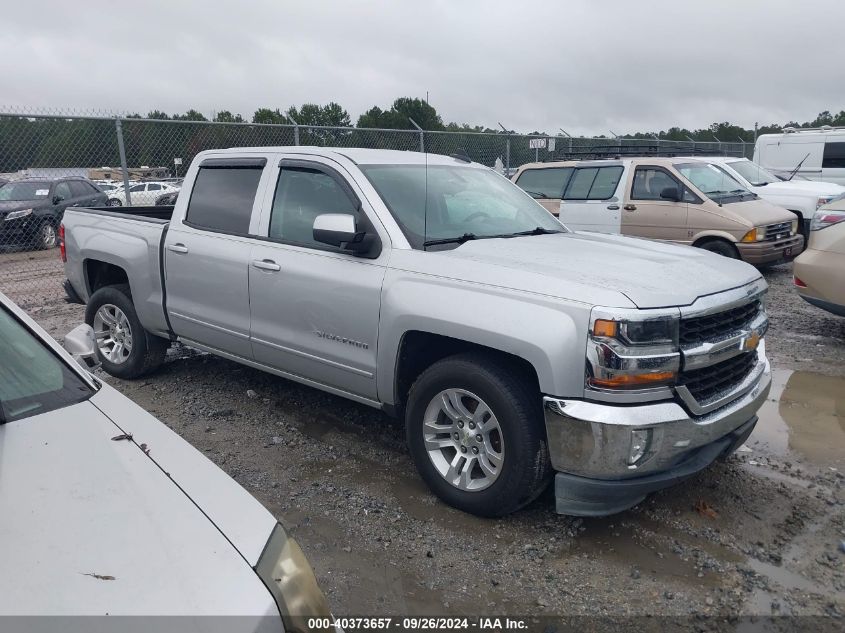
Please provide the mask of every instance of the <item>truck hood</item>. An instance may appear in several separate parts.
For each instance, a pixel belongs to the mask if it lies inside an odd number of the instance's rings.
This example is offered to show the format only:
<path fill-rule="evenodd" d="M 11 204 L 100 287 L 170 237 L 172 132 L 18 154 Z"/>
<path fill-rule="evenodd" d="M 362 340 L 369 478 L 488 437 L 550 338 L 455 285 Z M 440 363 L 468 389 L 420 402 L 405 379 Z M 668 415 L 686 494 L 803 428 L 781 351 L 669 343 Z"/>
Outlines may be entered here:
<path fill-rule="evenodd" d="M 762 199 L 755 200 L 749 200 L 725 203 L 716 210 L 711 212 L 724 217 L 728 217 L 724 212 L 731 212 L 743 218 L 755 226 L 761 226 L 794 220 L 796 215 L 784 208 Z"/>
<path fill-rule="evenodd" d="M 183 486 L 178 480 L 184 467 L 197 469 L 196 477 L 210 477 L 211 485 L 220 484 L 219 469 L 198 453 L 204 463 L 189 457 L 187 464 L 172 464 L 173 473 L 163 465 L 180 452 L 165 445 L 166 435 L 150 433 L 151 421 L 171 433 L 166 427 L 105 385 L 88 401 L 0 426 L 0 558 L 0 613 L 7 615 L 237 615 L 254 617 L 257 631 L 278 623 L 278 611 L 269 592 L 236 547 L 251 547 L 244 539 L 228 539 L 215 524 L 219 510 L 212 506 L 210 512 L 190 496 L 191 479 Z M 258 503 L 241 489 L 239 499 L 228 508 L 233 516 L 242 511 L 254 516 L 251 506 Z M 119 404 L 121 428 L 105 413 Z M 271 519 L 260 526 L 265 543 L 275 522 Z M 135 441 L 111 439 L 124 431 L 135 433 Z M 232 483 L 222 491 L 231 501 L 232 495 Z M 149 456 L 138 446 L 148 441 Z M 180 437 L 175 440 L 193 451 Z"/>
<path fill-rule="evenodd" d="M 820 197 L 835 196 L 845 193 L 845 187 L 834 183 L 821 182 L 817 181 L 807 181 L 794 180 L 771 183 L 761 186 L 754 187 L 761 194 L 772 193 L 776 193 L 780 195 L 795 195 Z"/>
<path fill-rule="evenodd" d="M 699 297 L 742 286 L 760 277 L 760 273 L 751 265 L 698 249 L 642 239 L 588 232 L 573 232 L 551 235 L 470 241 L 452 250 L 426 253 L 426 272 L 432 272 L 429 263 L 433 264 L 437 274 L 466 281 L 540 293 L 595 305 L 648 308 L 689 305 Z"/>

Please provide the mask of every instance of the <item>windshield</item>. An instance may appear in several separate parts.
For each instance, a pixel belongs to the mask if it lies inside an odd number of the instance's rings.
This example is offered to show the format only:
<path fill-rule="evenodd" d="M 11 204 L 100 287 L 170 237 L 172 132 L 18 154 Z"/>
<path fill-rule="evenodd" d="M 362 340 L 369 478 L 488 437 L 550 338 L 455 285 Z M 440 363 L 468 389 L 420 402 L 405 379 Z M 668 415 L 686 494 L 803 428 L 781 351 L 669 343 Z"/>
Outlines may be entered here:
<path fill-rule="evenodd" d="M 749 160 L 741 160 L 727 163 L 729 167 L 737 172 L 750 183 L 754 186 L 761 186 L 781 181 L 761 166 Z"/>
<path fill-rule="evenodd" d="M 92 389 L 66 365 L 41 341 L 8 312 L 0 307 L 0 396 L 0 424 L 43 413 L 77 403 L 90 397 Z"/>
<path fill-rule="evenodd" d="M 360 165 L 361 169 L 380 195 L 401 227 L 413 248 L 423 249 L 424 241 L 458 239 L 466 235 L 471 239 L 537 231 L 564 232 L 565 228 L 547 211 L 522 190 L 492 170 L 445 165 Z"/>
<path fill-rule="evenodd" d="M 673 166 L 697 188 L 710 198 L 717 199 L 730 195 L 735 195 L 749 193 L 747 189 L 725 171 L 711 164 L 703 163 L 695 163 L 677 164 Z"/>
<path fill-rule="evenodd" d="M 50 186 L 48 182 L 11 182 L 0 187 L 0 201 L 24 201 L 48 198 Z"/>

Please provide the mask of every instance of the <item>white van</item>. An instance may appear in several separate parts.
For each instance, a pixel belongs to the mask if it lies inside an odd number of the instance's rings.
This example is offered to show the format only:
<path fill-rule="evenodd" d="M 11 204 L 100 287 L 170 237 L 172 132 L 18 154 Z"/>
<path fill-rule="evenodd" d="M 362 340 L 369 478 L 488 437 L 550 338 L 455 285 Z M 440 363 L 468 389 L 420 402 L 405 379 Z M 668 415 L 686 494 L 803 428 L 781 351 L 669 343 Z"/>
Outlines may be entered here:
<path fill-rule="evenodd" d="M 765 134 L 758 137 L 754 152 L 754 162 L 780 176 L 790 177 L 794 172 L 796 178 L 802 177 L 811 180 L 825 181 L 845 185 L 845 127 L 825 126 L 821 128 L 785 128 L 781 134 Z"/>

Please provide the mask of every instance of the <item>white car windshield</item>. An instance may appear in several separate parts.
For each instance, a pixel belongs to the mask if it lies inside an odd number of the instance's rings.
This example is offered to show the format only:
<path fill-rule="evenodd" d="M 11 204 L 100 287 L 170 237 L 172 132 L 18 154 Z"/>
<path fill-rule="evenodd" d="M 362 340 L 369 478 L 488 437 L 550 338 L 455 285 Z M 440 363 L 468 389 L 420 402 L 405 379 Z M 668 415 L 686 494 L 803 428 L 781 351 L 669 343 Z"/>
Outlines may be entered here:
<path fill-rule="evenodd" d="M 729 167 L 733 169 L 749 182 L 753 186 L 762 186 L 773 183 L 780 182 L 780 180 L 761 166 L 749 160 L 741 160 L 727 163 Z"/>
<path fill-rule="evenodd" d="M 459 243 L 473 239 L 562 232 L 567 230 L 547 211 L 529 195 L 506 179 L 490 170 L 471 167 L 439 165 L 360 165 L 361 169 L 379 193 L 414 248 L 421 249 L 434 243 L 452 242 Z"/>
<path fill-rule="evenodd" d="M 40 339 L 35 336 L 11 314 L 0 306 L 0 395 L 0 424 L 43 413 L 83 401 L 92 395 L 93 390 L 48 348 Z"/>

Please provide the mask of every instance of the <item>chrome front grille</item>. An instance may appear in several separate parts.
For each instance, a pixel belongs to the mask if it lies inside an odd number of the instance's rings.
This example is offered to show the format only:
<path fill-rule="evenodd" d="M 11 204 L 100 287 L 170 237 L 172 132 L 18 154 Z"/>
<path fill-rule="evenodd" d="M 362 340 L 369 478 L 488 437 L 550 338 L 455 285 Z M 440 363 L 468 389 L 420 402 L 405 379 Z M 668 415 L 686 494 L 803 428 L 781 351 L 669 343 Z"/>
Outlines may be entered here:
<path fill-rule="evenodd" d="M 749 326 L 759 313 L 761 308 L 760 301 L 754 301 L 732 309 L 704 316 L 682 319 L 680 323 L 679 342 L 682 347 L 693 346 L 709 341 L 716 341 L 739 331 Z"/>
<path fill-rule="evenodd" d="M 756 350 L 746 352 L 720 362 L 713 365 L 681 374 L 678 385 L 685 387 L 698 403 L 707 403 L 719 395 L 731 392 L 741 384 L 757 365 L 758 354 Z"/>
<path fill-rule="evenodd" d="M 766 226 L 765 237 L 765 241 L 772 241 L 789 237 L 791 232 L 791 222 L 784 222 L 782 223 L 772 224 Z"/>

